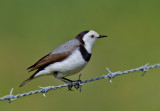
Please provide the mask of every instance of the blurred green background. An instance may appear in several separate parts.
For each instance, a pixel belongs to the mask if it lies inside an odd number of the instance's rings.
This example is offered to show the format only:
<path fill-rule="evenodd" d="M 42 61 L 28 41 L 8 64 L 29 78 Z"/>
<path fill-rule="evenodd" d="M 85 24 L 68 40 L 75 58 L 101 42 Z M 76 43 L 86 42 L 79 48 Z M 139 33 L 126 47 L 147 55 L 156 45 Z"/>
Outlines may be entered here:
<path fill-rule="evenodd" d="M 121 71 L 138 67 L 147 63 L 153 64 L 160 63 L 160 6 L 160 0 L 62 0 L 0 0 L 0 97 L 9 94 L 10 88 L 15 88 L 13 94 L 23 93 L 32 90 L 39 89 L 38 86 L 44 86 L 64 84 L 63 82 L 55 79 L 51 76 L 47 76 L 41 77 L 30 82 L 21 88 L 17 88 L 21 82 L 29 77 L 32 73 L 27 73 L 26 68 L 31 65 L 43 56 L 59 46 L 60 45 L 76 36 L 79 32 L 90 29 L 94 30 L 101 34 L 107 35 L 110 37 L 104 39 L 98 40 L 93 48 L 93 55 L 90 62 L 86 68 L 82 71 L 82 80 L 88 79 L 103 75 L 108 73 L 105 68 L 108 67 L 113 72 Z M 95 111 L 99 110 L 102 111 L 123 111 L 127 110 L 132 111 L 152 111 L 150 110 L 159 111 L 160 107 L 159 103 L 160 99 L 160 83 L 159 79 L 160 75 L 160 68 L 150 70 L 142 79 L 142 72 L 138 72 L 127 75 L 119 76 L 111 80 L 114 82 L 111 84 L 106 80 L 97 81 L 84 85 L 81 93 L 78 91 L 67 91 L 67 88 L 60 89 L 55 91 L 51 91 L 46 94 L 48 98 L 45 98 L 40 94 L 25 97 L 18 99 L 10 104 L 5 101 L 0 101 L 0 110 L 5 111 L 26 111 L 30 110 L 39 111 L 65 111 L 82 111 L 86 110 Z M 78 75 L 70 76 L 70 79 L 77 79 Z"/>

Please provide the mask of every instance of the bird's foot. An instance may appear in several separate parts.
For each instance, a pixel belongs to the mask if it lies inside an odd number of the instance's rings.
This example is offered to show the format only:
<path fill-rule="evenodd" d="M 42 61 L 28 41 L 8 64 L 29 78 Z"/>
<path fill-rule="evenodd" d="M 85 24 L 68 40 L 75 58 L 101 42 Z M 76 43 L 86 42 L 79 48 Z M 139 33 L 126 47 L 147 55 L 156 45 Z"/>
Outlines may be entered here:
<path fill-rule="evenodd" d="M 83 83 L 80 79 L 81 75 L 80 73 L 78 80 L 74 81 L 71 80 L 63 77 L 64 78 L 62 78 L 55 76 L 54 77 L 64 82 L 68 85 L 68 91 L 73 91 L 72 88 L 73 86 L 77 89 L 81 88 L 80 89 L 81 92 L 82 86 L 83 84 L 81 83 Z"/>
<path fill-rule="evenodd" d="M 74 81 L 76 82 L 74 86 L 77 90 L 78 89 L 81 87 L 82 83 L 82 82 L 83 81 L 79 80 Z"/>
<path fill-rule="evenodd" d="M 75 81 L 69 82 L 68 85 L 68 89 L 69 91 L 73 91 L 72 89 L 73 85 L 77 90 L 80 88 L 80 93 L 82 89 L 82 84 L 83 86 L 81 79 L 80 81 L 81 73 L 79 76 L 79 79 Z"/>
<path fill-rule="evenodd" d="M 75 90 L 72 90 L 73 84 L 74 86 L 73 82 L 69 82 L 67 83 L 68 85 L 68 91 L 73 91 Z"/>

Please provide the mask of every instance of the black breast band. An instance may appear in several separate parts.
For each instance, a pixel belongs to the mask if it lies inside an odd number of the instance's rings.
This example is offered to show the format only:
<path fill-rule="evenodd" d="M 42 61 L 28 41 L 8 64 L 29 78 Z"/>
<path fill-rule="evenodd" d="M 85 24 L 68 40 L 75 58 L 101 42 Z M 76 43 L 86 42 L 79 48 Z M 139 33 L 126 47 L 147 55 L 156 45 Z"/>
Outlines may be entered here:
<path fill-rule="evenodd" d="M 89 54 L 88 52 L 83 45 L 80 45 L 80 51 L 84 60 L 87 62 L 90 60 L 91 56 L 90 52 Z"/>

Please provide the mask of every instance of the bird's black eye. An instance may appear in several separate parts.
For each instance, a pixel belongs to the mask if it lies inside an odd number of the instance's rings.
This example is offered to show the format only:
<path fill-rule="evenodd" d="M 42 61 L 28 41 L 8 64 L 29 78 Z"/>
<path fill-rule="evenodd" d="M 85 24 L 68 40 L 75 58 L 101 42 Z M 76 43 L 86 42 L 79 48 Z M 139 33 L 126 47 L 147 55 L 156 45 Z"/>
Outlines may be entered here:
<path fill-rule="evenodd" d="M 94 35 L 89 36 L 92 38 L 94 38 Z"/>

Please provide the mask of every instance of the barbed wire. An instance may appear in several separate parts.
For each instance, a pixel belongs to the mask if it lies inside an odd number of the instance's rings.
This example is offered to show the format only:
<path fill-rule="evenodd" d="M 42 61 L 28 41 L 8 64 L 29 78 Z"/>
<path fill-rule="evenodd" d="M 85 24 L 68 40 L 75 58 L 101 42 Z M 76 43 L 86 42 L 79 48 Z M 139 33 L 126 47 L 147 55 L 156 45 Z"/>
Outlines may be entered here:
<path fill-rule="evenodd" d="M 143 72 L 142 76 L 144 76 L 145 73 L 150 69 L 157 68 L 155 67 L 160 67 L 160 64 L 156 64 L 148 66 L 148 64 L 145 65 L 134 69 L 127 70 L 122 72 L 114 72 L 114 73 L 109 70 L 110 69 L 106 68 L 109 73 L 106 75 L 105 75 L 98 77 L 86 80 L 83 81 L 79 81 L 80 89 L 81 92 L 82 86 L 85 82 L 86 83 L 102 79 L 108 78 L 110 82 L 112 82 L 111 79 L 119 75 L 128 74 L 132 72 L 140 71 L 144 71 Z M 65 84 L 63 85 L 56 86 L 44 87 L 39 87 L 42 89 L 38 90 L 32 91 L 25 93 L 21 94 L 13 95 L 13 88 L 11 89 L 10 94 L 5 96 L 1 98 L 0 99 L 1 101 L 8 100 L 9 102 L 9 103 L 18 98 L 25 96 L 34 95 L 32 94 L 42 93 L 44 97 L 45 96 L 46 97 L 45 93 L 46 93 L 51 90 L 54 90 L 65 87 L 68 87 L 69 84 Z M 72 84 L 74 85 L 78 83 L 74 82 Z M 80 76 L 79 75 L 79 80 L 80 80 Z"/>

